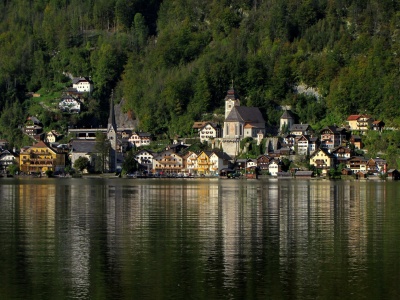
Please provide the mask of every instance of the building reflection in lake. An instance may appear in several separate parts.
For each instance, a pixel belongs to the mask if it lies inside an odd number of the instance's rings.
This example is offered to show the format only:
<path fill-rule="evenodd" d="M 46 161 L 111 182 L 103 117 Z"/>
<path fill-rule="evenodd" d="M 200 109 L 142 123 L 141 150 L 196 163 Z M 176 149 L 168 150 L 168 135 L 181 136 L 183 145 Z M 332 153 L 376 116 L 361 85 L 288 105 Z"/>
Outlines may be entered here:
<path fill-rule="evenodd" d="M 201 279 L 203 287 L 221 285 L 228 290 L 244 284 L 253 276 L 262 285 L 252 287 L 258 292 L 265 286 L 273 286 L 271 293 L 276 296 L 293 296 L 306 290 L 320 290 L 323 296 L 329 296 L 329 291 L 324 295 L 324 283 L 330 280 L 329 273 L 346 264 L 348 279 L 360 283 L 365 279 L 361 271 L 369 257 L 383 254 L 370 249 L 382 249 L 384 230 L 383 219 L 386 213 L 386 183 L 314 181 L 306 180 L 227 180 L 209 179 L 187 180 L 89 180 L 53 182 L 40 181 L 0 188 L 0 206 L 2 213 L 13 212 L 18 218 L 14 220 L 7 214 L 3 221 L 12 223 L 23 231 L 25 260 L 29 272 L 38 273 L 46 267 L 49 272 L 62 273 L 62 282 L 70 286 L 72 298 L 89 298 L 96 281 L 113 283 L 112 292 L 122 297 L 123 293 L 130 295 L 146 290 L 147 296 L 156 298 L 162 286 L 187 280 L 194 274 Z M 302 291 L 288 284 L 295 279 Z M 149 286 L 155 282 L 159 284 L 156 289 Z"/>

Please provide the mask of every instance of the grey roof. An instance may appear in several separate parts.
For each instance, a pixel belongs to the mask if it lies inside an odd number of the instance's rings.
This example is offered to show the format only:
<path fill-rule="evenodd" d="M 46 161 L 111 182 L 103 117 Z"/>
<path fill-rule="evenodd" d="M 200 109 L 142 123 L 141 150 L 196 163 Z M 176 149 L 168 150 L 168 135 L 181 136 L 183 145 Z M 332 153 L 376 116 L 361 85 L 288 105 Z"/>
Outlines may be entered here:
<path fill-rule="evenodd" d="M 262 115 L 260 110 L 256 107 L 234 106 L 227 117 L 225 121 L 241 121 L 246 122 L 261 123 L 265 123 L 265 121 Z"/>
<path fill-rule="evenodd" d="M 222 159 L 229 160 L 233 159 L 227 154 L 227 153 L 219 151 L 216 151 L 212 153 L 216 154 L 215 155 Z"/>
<path fill-rule="evenodd" d="M 293 113 L 289 110 L 285 110 L 281 117 L 279 118 L 284 119 L 294 119 Z"/>
<path fill-rule="evenodd" d="M 73 152 L 88 153 L 96 152 L 95 151 L 96 141 L 88 140 L 73 140 L 71 143 L 71 148 Z"/>
<path fill-rule="evenodd" d="M 310 129 L 312 129 L 310 125 L 308 124 L 293 124 L 290 129 L 290 131 L 302 131 L 302 132 L 306 131 Z"/>

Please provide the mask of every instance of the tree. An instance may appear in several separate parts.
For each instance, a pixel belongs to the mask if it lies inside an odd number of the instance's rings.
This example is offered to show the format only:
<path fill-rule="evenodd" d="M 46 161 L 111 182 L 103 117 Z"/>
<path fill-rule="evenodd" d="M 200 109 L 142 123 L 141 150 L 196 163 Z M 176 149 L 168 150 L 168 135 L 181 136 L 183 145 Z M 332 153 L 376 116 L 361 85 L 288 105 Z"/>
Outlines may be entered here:
<path fill-rule="evenodd" d="M 78 169 L 81 173 L 82 172 L 89 167 L 89 160 L 87 157 L 83 156 L 80 156 L 74 163 L 74 168 Z"/>
<path fill-rule="evenodd" d="M 109 140 L 108 140 L 106 135 L 101 132 L 97 132 L 96 135 L 96 143 L 94 151 L 95 152 L 94 156 L 95 162 L 95 170 L 102 173 L 108 170 L 109 156 L 111 148 L 111 145 Z"/>
<path fill-rule="evenodd" d="M 135 158 L 134 153 L 132 150 L 128 152 L 126 157 L 125 158 L 122 166 L 122 170 L 127 173 L 131 173 L 137 171 L 138 169 L 138 163 L 136 159 Z"/>

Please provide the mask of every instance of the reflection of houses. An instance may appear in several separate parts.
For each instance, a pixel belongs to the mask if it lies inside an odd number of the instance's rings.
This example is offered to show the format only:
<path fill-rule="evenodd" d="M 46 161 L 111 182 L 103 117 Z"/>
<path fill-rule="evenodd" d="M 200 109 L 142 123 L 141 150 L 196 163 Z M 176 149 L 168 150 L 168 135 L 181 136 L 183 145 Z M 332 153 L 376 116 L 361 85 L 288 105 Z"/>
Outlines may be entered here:
<path fill-rule="evenodd" d="M 143 146 L 150 145 L 151 139 L 151 135 L 150 133 L 140 132 L 133 132 L 130 138 L 129 137 L 129 142 L 137 147 Z"/>
<path fill-rule="evenodd" d="M 0 173 L 6 173 L 8 166 L 9 166 L 13 164 L 18 164 L 19 162 L 19 155 L 14 152 L 12 152 L 8 150 L 3 150 L 0 154 Z"/>
<path fill-rule="evenodd" d="M 325 149 L 321 148 L 315 152 L 311 155 L 310 160 L 310 165 L 316 167 L 314 168 L 322 170 L 322 174 L 326 174 L 329 169 L 334 167 L 334 159 L 335 157 Z"/>
<path fill-rule="evenodd" d="M 47 145 L 42 141 L 30 147 L 26 147 L 21 149 L 20 158 L 20 171 L 27 173 L 37 172 L 42 173 L 48 170 L 55 171 L 60 171 L 64 170 L 65 166 L 65 154 L 59 152 L 55 149 Z"/>

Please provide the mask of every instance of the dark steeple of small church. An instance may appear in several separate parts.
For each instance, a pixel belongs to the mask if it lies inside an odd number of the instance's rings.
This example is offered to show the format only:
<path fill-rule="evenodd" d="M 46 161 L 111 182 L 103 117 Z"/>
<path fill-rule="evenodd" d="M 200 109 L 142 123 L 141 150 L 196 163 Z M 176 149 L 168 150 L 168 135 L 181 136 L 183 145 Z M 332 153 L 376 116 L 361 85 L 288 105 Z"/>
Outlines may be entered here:
<path fill-rule="evenodd" d="M 108 128 L 109 130 L 111 125 L 116 132 L 117 128 L 115 115 L 114 104 L 113 90 L 111 94 L 110 105 L 110 110 L 108 122 Z"/>

